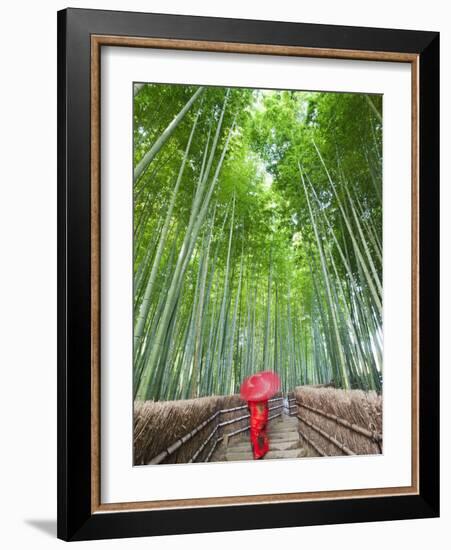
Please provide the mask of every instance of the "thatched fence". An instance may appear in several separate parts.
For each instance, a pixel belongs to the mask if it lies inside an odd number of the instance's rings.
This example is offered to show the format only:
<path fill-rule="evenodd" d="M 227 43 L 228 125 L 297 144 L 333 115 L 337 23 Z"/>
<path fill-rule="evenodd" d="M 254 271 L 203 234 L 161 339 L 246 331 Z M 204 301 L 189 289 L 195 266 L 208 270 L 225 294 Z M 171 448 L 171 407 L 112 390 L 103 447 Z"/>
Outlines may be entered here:
<path fill-rule="evenodd" d="M 382 454 L 382 397 L 374 392 L 366 392 L 359 390 L 344 390 L 327 387 L 301 386 L 289 395 L 290 415 L 296 415 L 299 420 L 299 428 L 300 436 L 313 455 L 320 456 L 355 455 Z"/>
<path fill-rule="evenodd" d="M 249 428 L 249 414 L 246 403 L 237 395 L 230 396 L 216 396 L 178 401 L 137 401 L 134 405 L 134 465 L 171 463 L 208 462 L 217 448 L 224 440 L 246 432 Z M 281 415 L 284 408 L 283 398 L 280 394 L 269 401 L 270 419 Z"/>

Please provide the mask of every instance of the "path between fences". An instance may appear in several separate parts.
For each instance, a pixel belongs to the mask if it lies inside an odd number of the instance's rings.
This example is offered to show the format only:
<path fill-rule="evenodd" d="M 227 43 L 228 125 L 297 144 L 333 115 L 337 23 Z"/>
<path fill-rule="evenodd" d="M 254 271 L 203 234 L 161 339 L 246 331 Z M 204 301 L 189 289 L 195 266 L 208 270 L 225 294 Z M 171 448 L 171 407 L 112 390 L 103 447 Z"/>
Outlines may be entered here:
<path fill-rule="evenodd" d="M 382 398 L 374 392 L 364 392 L 360 390 L 343 390 L 326 387 L 303 386 L 285 395 L 280 395 L 269 400 L 269 417 L 268 424 L 269 450 L 262 460 L 325 456 L 382 454 Z M 168 434 L 168 446 L 160 444 L 159 450 L 154 444 L 145 454 L 147 444 L 159 442 L 162 432 L 152 433 L 152 404 L 140 405 L 148 408 L 147 413 L 140 416 L 140 422 L 136 425 L 135 452 L 135 465 L 146 464 L 200 462 L 216 462 L 253 460 L 249 431 L 249 413 L 247 406 L 232 396 L 232 401 L 220 401 L 216 409 L 211 409 L 201 422 L 195 423 L 175 440 Z M 205 402 L 201 399 L 191 401 L 203 407 Z M 176 410 L 181 410 L 179 402 Z"/>
<path fill-rule="evenodd" d="M 307 451 L 301 444 L 298 428 L 298 422 L 297 418 L 290 417 L 285 414 L 269 421 L 267 430 L 269 441 L 269 450 L 261 460 L 272 459 L 297 458 L 307 456 Z M 211 462 L 228 461 L 253 460 L 252 449 L 249 436 L 240 436 L 223 442 L 218 450 L 211 458 Z"/>

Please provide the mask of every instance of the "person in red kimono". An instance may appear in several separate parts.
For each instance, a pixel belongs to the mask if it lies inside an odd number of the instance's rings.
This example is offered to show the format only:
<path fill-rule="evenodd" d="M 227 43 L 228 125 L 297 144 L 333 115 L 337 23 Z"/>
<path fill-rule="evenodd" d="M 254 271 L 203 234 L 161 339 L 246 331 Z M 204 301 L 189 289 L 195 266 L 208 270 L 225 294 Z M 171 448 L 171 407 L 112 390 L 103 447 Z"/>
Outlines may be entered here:
<path fill-rule="evenodd" d="M 254 459 L 262 459 L 269 450 L 269 442 L 266 430 L 268 421 L 268 404 L 267 399 L 263 401 L 248 401 L 248 408 L 250 412 L 250 436 L 253 454 Z"/>
<path fill-rule="evenodd" d="M 250 437 L 254 459 L 260 459 L 264 457 L 269 450 L 269 439 L 266 431 L 269 418 L 268 400 L 280 389 L 280 378 L 274 371 L 259 372 L 248 377 L 242 382 L 240 389 L 240 395 L 243 400 L 247 402 L 250 415 Z"/>

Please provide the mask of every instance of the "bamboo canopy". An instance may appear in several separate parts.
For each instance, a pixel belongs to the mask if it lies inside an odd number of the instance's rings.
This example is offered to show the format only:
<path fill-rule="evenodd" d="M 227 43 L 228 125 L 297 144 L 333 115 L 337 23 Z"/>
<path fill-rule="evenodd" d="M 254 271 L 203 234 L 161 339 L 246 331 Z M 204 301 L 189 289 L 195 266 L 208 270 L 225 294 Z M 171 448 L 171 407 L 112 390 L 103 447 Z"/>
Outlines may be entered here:
<path fill-rule="evenodd" d="M 258 371 L 273 371 L 280 376 L 283 393 L 303 385 L 332 384 L 338 388 L 382 392 L 382 97 L 359 94 L 257 90 L 139 83 L 134 95 L 134 395 L 137 402 L 177 400 L 238 393 L 242 380 Z M 311 409 L 298 414 L 315 414 Z"/>

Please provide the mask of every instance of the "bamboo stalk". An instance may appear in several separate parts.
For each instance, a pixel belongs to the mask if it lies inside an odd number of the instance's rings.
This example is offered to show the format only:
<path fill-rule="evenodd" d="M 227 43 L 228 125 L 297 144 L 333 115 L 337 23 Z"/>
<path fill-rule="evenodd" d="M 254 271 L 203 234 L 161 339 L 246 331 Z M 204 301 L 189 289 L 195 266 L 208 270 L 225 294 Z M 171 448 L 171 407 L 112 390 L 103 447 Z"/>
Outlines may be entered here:
<path fill-rule="evenodd" d="M 199 87 L 195 93 L 186 104 L 180 112 L 171 122 L 151 148 L 143 157 L 137 165 L 134 171 L 134 181 L 137 181 L 172 134 L 193 104 L 203 91 L 204 87 Z"/>

